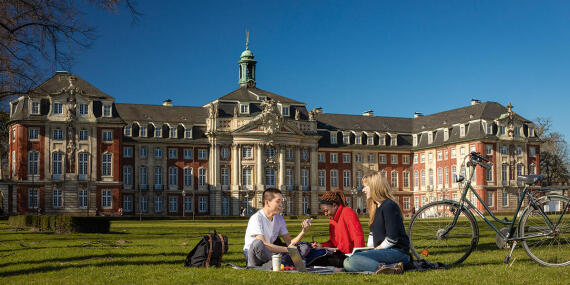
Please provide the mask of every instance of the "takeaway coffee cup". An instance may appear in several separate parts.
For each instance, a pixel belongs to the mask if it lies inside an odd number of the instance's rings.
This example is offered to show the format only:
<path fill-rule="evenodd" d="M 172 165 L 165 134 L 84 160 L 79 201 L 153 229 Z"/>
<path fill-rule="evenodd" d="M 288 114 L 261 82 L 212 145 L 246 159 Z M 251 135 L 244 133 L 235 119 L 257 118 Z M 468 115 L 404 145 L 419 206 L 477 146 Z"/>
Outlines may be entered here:
<path fill-rule="evenodd" d="M 280 271 L 281 263 L 281 255 L 279 254 L 276 254 L 272 255 L 272 263 L 273 271 Z"/>

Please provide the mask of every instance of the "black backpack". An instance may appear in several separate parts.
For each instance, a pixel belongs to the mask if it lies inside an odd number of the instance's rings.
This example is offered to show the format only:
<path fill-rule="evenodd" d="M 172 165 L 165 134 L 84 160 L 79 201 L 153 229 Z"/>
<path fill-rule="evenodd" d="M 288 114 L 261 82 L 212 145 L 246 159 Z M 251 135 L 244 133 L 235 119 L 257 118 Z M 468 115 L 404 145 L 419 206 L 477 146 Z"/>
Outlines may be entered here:
<path fill-rule="evenodd" d="M 227 253 L 228 249 L 228 240 L 226 236 L 219 234 L 218 235 L 214 229 L 214 233 L 206 235 L 203 238 L 188 255 L 185 260 L 184 265 L 188 267 L 220 267 L 222 259 L 224 253 Z"/>

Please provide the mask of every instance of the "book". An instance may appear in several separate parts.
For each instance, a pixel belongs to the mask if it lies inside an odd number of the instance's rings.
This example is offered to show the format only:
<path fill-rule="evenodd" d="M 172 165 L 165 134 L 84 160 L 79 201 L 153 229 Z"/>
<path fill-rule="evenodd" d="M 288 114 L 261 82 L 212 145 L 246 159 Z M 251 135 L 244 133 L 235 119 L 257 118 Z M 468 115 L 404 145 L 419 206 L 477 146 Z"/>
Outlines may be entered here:
<path fill-rule="evenodd" d="M 352 252 L 353 253 L 345 254 L 346 256 L 350 256 L 358 252 L 362 252 L 370 250 L 375 249 L 374 247 L 357 247 L 359 248 L 354 248 Z"/>

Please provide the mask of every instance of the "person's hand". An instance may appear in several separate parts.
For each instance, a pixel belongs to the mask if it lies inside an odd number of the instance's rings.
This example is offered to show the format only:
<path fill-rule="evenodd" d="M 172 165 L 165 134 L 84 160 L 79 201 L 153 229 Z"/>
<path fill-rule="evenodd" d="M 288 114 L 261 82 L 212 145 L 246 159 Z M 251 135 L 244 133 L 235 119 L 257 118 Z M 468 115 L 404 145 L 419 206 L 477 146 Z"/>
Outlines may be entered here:
<path fill-rule="evenodd" d="M 313 242 L 311 245 L 312 247 L 316 249 L 321 248 L 322 248 L 322 245 L 318 242 Z"/>
<path fill-rule="evenodd" d="M 311 226 L 312 218 L 310 219 L 303 220 L 302 224 L 301 222 L 302 230 L 303 232 L 307 232 Z"/>

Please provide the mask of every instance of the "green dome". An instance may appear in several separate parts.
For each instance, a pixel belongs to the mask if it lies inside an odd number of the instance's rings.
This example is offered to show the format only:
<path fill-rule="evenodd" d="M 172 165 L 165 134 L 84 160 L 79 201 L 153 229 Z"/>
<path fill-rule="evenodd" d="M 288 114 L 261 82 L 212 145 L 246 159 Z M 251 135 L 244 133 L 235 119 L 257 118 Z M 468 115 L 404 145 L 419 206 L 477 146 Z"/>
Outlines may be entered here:
<path fill-rule="evenodd" d="M 253 53 L 248 49 L 247 49 L 243 51 L 240 57 L 242 58 L 247 57 L 253 58 Z"/>

